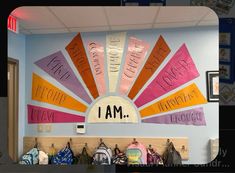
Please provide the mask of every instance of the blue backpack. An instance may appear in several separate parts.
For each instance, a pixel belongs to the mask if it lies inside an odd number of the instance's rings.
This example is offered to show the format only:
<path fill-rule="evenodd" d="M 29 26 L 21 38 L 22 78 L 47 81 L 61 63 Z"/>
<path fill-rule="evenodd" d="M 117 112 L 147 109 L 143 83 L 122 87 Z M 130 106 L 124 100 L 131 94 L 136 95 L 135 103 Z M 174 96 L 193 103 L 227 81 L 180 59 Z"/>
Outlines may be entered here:
<path fill-rule="evenodd" d="M 32 149 L 28 152 L 22 156 L 19 162 L 19 164 L 34 165 L 39 163 L 39 152 L 38 148 L 34 148 Z"/>
<path fill-rule="evenodd" d="M 68 146 L 65 147 L 65 148 L 60 151 L 52 158 L 51 162 L 52 164 L 61 165 L 71 165 L 73 162 L 73 158 L 74 156 L 72 151 L 70 147 Z"/>

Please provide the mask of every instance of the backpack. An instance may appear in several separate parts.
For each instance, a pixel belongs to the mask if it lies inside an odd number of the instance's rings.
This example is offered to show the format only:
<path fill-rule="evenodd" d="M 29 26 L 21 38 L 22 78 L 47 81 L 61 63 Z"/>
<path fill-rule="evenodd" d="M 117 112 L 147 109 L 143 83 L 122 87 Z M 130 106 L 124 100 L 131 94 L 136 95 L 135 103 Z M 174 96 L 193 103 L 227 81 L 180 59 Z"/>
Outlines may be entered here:
<path fill-rule="evenodd" d="M 52 162 L 53 157 L 56 155 L 56 150 L 54 146 L 54 145 L 53 143 L 49 149 L 48 157 L 49 161 L 48 161 L 50 165 Z"/>
<path fill-rule="evenodd" d="M 92 158 L 87 152 L 86 147 L 83 147 L 82 153 L 78 155 L 78 163 L 81 164 L 91 164 L 92 162 Z"/>
<path fill-rule="evenodd" d="M 72 155 L 72 164 L 77 164 L 78 163 L 78 159 L 74 154 L 71 148 L 70 149 L 70 145 L 69 144 L 69 148 Z"/>
<path fill-rule="evenodd" d="M 48 155 L 44 152 L 43 151 L 39 151 L 39 165 L 48 165 L 49 161 Z"/>
<path fill-rule="evenodd" d="M 22 156 L 19 162 L 19 164 L 34 165 L 39 163 L 39 152 L 38 148 L 34 148 L 32 149 Z"/>
<path fill-rule="evenodd" d="M 113 164 L 122 165 L 126 165 L 127 163 L 127 158 L 125 154 L 126 153 L 121 152 L 117 146 L 114 148 L 114 152 L 115 154 L 113 158 L 113 163 L 112 161 Z"/>
<path fill-rule="evenodd" d="M 79 158 L 75 156 L 73 156 L 73 160 L 72 164 L 78 164 L 78 162 Z"/>
<path fill-rule="evenodd" d="M 163 154 L 163 159 L 164 165 L 173 165 L 182 164 L 182 159 L 180 153 L 177 151 L 176 150 L 172 142 L 170 142 L 170 143 L 167 147 L 166 151 Z"/>
<path fill-rule="evenodd" d="M 74 156 L 69 144 L 68 144 L 65 148 L 61 150 L 52 158 L 51 162 L 52 164 L 61 165 L 70 165 L 74 162 L 73 161 Z"/>
<path fill-rule="evenodd" d="M 92 164 L 95 165 L 110 165 L 111 163 L 112 154 L 112 150 L 109 148 L 102 142 L 99 146 L 95 152 L 93 156 L 93 160 Z"/>
<path fill-rule="evenodd" d="M 128 164 L 147 164 L 147 153 L 146 149 L 144 145 L 138 142 L 133 142 L 133 143 L 129 145 L 126 151 L 126 155 L 128 159 Z"/>
<path fill-rule="evenodd" d="M 147 164 L 162 165 L 163 163 L 163 161 L 160 155 L 156 152 L 155 152 L 153 148 L 149 147 L 147 150 Z"/>

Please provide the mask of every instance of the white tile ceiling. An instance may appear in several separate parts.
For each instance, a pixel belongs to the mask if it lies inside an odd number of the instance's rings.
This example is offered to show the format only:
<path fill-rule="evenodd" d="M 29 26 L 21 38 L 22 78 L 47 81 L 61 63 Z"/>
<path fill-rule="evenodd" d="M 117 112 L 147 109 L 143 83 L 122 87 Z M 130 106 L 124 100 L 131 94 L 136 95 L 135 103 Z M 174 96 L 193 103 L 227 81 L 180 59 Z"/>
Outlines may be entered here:
<path fill-rule="evenodd" d="M 172 22 L 162 23 L 158 23 L 154 24 L 154 28 L 174 28 L 185 27 L 196 26 L 196 23 L 198 22 L 194 21 L 186 21 L 182 22 Z"/>
<path fill-rule="evenodd" d="M 20 25 L 24 28 L 28 30 L 33 29 L 38 29 L 57 28 L 62 28 L 64 27 L 55 17 L 46 7 L 20 7 L 13 11 L 13 15 L 14 15 L 20 19 Z"/>
<path fill-rule="evenodd" d="M 155 16 L 160 7 L 104 7 L 105 10 L 107 15 L 108 20 L 110 25 L 124 25 L 143 24 L 149 24 L 153 23 L 154 19 Z"/>
<path fill-rule="evenodd" d="M 174 10 L 177 8 L 175 7 L 161 7 L 157 19 L 155 22 L 158 23 L 174 23 L 181 22 L 179 23 L 186 22 L 191 22 L 200 20 L 203 16 L 205 16 L 208 12 L 207 8 L 201 7 L 188 7 L 186 8 L 182 7 L 178 7 L 179 10 Z"/>
<path fill-rule="evenodd" d="M 134 24 L 132 25 L 117 25 L 111 26 L 111 30 L 128 30 L 143 29 L 147 29 L 152 28 L 152 24 Z"/>
<path fill-rule="evenodd" d="M 218 19 L 215 13 L 208 8 L 204 7 L 162 7 L 158 6 L 146 7 L 131 6 L 127 7 L 78 7 L 71 6 L 61 7 L 39 7 L 41 6 L 31 7 L 20 7 L 13 11 L 12 15 L 16 16 L 19 20 L 20 26 L 20 32 L 24 34 L 33 34 L 56 33 L 79 32 L 107 31 L 114 30 L 142 29 L 157 28 L 187 27 L 192 26 L 201 26 L 218 25 Z"/>
<path fill-rule="evenodd" d="M 72 6 L 68 7 L 48 7 L 52 12 L 56 16 L 68 27 L 74 27 L 72 28 L 81 27 L 88 27 L 103 26 L 107 26 L 108 24 L 105 16 L 104 9 L 101 7 L 75 7 Z"/>
<path fill-rule="evenodd" d="M 108 31 L 109 30 L 109 26 L 108 25 L 106 26 L 102 26 L 88 27 L 82 27 L 70 28 L 68 29 L 72 32 L 95 32 L 104 31 Z"/>
<path fill-rule="evenodd" d="M 29 31 L 33 34 L 37 34 L 52 33 L 65 33 L 69 31 L 65 28 L 48 28 L 46 29 L 32 29 Z"/>

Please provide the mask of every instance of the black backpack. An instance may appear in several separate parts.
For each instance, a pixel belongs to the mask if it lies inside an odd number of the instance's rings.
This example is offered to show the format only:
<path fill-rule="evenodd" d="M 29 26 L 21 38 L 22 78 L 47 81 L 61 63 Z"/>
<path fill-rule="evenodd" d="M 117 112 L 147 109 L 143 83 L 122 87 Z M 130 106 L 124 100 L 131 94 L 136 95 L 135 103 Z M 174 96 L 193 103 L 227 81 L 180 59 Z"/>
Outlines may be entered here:
<path fill-rule="evenodd" d="M 126 165 L 127 163 L 127 158 L 125 153 L 121 152 L 119 148 L 116 146 L 114 149 L 114 155 L 112 160 L 113 164 L 122 165 Z"/>
<path fill-rule="evenodd" d="M 92 162 L 92 158 L 87 152 L 86 147 L 83 147 L 82 153 L 78 155 L 78 163 L 81 164 L 91 164 Z"/>
<path fill-rule="evenodd" d="M 182 159 L 180 153 L 177 151 L 176 150 L 172 142 L 170 142 L 166 149 L 166 150 L 163 154 L 163 161 L 164 165 L 177 165 L 182 164 Z"/>

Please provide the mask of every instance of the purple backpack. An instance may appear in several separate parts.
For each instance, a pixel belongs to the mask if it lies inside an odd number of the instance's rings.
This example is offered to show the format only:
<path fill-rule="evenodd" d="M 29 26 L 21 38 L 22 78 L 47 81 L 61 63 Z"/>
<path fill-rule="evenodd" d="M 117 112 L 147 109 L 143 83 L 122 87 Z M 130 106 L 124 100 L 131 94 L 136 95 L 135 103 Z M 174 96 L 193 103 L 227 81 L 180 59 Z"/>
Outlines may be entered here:
<path fill-rule="evenodd" d="M 160 155 L 156 152 L 155 152 L 153 148 L 152 149 L 150 145 L 149 148 L 147 150 L 147 164 L 162 165 L 163 165 L 163 161 Z"/>

